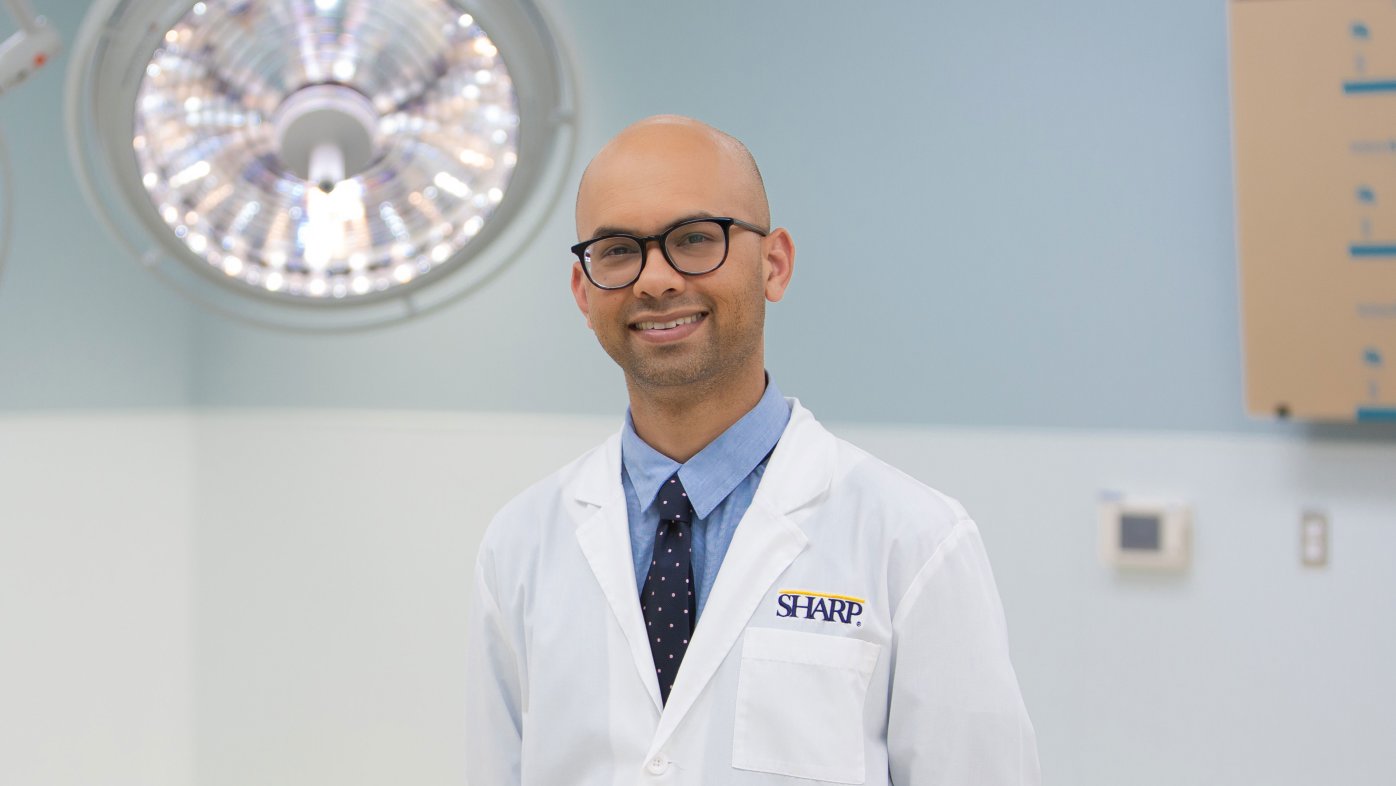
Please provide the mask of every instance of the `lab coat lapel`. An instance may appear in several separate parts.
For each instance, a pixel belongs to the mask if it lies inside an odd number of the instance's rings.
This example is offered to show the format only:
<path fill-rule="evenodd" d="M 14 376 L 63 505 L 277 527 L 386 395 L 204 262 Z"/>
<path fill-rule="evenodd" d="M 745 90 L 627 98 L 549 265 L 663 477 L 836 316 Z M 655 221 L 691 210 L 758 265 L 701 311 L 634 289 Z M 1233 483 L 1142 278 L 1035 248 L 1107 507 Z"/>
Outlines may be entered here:
<path fill-rule="evenodd" d="M 791 420 L 771 458 L 754 499 L 735 532 L 681 666 L 652 743 L 651 756 L 660 750 L 717 672 L 775 581 L 808 545 L 808 537 L 788 514 L 825 491 L 832 480 L 833 440 L 795 400 Z"/>
<path fill-rule="evenodd" d="M 620 443 L 617 435 L 606 443 L 605 449 L 594 454 L 579 471 L 572 488 L 572 495 L 575 500 L 594 509 L 578 528 L 576 535 L 583 554 L 596 578 L 625 638 L 640 678 L 658 711 L 662 706 L 638 594 L 629 536 L 628 515 L 620 478 Z"/>

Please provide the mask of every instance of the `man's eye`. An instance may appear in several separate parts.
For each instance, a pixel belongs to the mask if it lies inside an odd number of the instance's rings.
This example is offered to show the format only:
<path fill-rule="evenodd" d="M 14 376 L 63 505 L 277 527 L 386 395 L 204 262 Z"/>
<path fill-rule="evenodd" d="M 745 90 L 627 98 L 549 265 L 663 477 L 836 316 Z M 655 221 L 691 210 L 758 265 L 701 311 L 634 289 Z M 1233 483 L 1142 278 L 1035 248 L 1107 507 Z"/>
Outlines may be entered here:
<path fill-rule="evenodd" d="M 678 242 L 678 246 L 692 246 L 710 242 L 714 239 L 705 234 L 698 232 L 692 232 L 682 236 Z"/>
<path fill-rule="evenodd" d="M 613 257 L 618 256 L 633 255 L 637 252 L 634 247 L 630 245 L 615 245 L 602 250 L 602 256 L 608 256 Z"/>

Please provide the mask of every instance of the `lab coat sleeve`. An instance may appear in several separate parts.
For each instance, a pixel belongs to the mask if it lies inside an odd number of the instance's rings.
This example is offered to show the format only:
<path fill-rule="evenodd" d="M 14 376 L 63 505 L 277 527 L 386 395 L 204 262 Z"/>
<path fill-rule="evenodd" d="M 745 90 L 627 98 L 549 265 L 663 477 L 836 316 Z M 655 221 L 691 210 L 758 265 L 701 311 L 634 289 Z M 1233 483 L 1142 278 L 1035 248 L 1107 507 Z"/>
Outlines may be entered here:
<path fill-rule="evenodd" d="M 1010 661 L 1003 611 L 979 533 L 973 521 L 963 517 L 937 547 L 907 588 L 893 618 L 894 656 L 887 735 L 891 782 L 897 786 L 1039 786 L 1040 776 L 1035 738 Z"/>
<path fill-rule="evenodd" d="M 502 613 L 482 567 L 477 567 L 475 585 L 467 631 L 466 728 L 466 765 L 468 786 L 512 786 L 521 783 L 522 724 L 523 702 L 520 674 L 521 662 L 509 631 L 509 622 Z"/>

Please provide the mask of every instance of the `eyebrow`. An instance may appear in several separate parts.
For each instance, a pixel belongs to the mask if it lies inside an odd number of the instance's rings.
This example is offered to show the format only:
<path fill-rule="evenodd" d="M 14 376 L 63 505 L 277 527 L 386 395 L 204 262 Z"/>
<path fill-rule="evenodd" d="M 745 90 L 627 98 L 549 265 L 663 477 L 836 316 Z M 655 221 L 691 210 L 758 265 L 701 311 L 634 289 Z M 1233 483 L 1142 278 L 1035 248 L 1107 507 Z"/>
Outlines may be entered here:
<path fill-rule="evenodd" d="M 593 238 L 616 234 L 643 236 L 643 233 L 633 229 L 607 225 L 599 227 L 593 232 Z M 666 230 L 684 222 L 696 219 L 711 218 L 719 217 L 716 214 L 704 211 L 699 211 L 685 215 L 670 222 L 661 233 Z"/>

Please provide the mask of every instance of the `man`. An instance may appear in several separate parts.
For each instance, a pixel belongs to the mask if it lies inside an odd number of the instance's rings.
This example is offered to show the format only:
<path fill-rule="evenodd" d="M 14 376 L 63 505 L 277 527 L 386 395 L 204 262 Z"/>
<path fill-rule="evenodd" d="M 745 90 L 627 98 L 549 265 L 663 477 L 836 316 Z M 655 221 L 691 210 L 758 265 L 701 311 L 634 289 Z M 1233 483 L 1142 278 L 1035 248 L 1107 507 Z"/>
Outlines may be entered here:
<path fill-rule="evenodd" d="M 784 296 L 794 264 L 793 242 L 785 229 L 771 229 L 761 174 L 744 146 L 723 132 L 686 118 L 662 115 L 627 127 L 592 160 L 578 189 L 572 292 L 597 340 L 624 372 L 631 408 L 622 432 L 512 501 L 493 521 L 480 551 L 469 634 L 468 763 L 471 786 L 619 784 L 862 784 L 998 786 L 1039 783 L 1035 738 L 1010 664 L 1001 607 L 976 527 L 960 505 L 828 434 L 797 401 L 782 398 L 764 372 L 764 308 Z"/>

